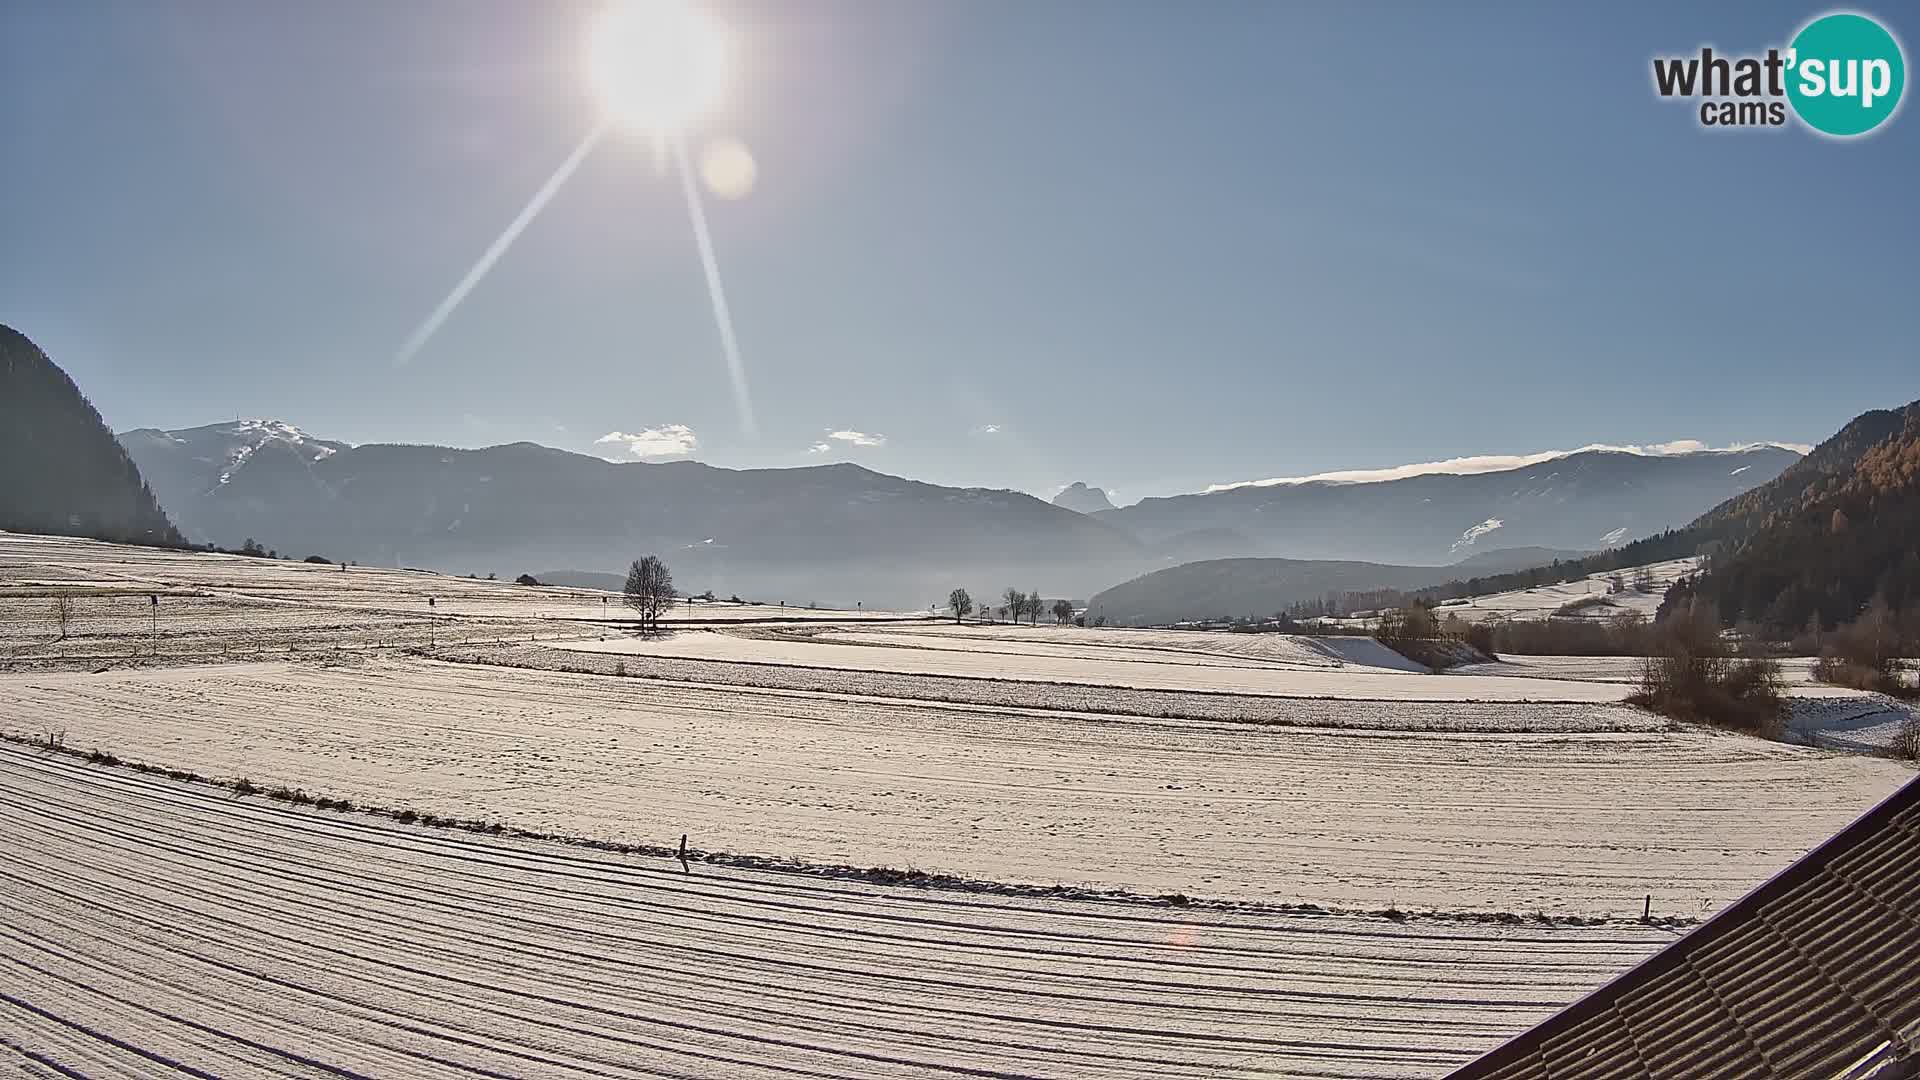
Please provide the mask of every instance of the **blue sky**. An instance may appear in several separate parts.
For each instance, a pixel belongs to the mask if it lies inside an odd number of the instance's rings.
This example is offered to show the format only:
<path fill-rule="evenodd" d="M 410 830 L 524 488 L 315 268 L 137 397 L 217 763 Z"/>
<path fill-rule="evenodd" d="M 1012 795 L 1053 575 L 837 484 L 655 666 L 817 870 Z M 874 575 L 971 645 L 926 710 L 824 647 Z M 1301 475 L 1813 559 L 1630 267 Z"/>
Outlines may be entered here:
<path fill-rule="evenodd" d="M 1478 5 L 811 0 L 710 6 L 731 28 L 735 69 L 724 101 L 692 138 L 738 137 L 759 164 L 752 195 L 707 205 L 759 421 L 755 437 L 740 430 L 682 196 L 639 139 L 604 141 L 425 349 L 404 367 L 393 354 L 594 123 L 582 56 L 593 5 L 451 0 L 274 5 L 221 1 L 0 4 L 0 313 L 72 373 L 116 429 L 274 416 L 335 439 L 484 445 L 521 439 L 611 456 L 600 435 L 684 425 L 712 464 L 771 467 L 844 460 L 936 482 L 1051 491 L 1078 478 L 1134 498 L 1238 480 L 1600 443 L 1816 441 L 1860 411 L 1920 398 L 1919 121 L 1910 106 L 1873 137 L 1842 144 L 1789 129 L 1714 133 L 1649 88 L 1651 55 L 1780 45 L 1820 7 L 1787 5 Z M 1920 26 L 1904 7 L 1881 11 L 1911 51 Z"/>

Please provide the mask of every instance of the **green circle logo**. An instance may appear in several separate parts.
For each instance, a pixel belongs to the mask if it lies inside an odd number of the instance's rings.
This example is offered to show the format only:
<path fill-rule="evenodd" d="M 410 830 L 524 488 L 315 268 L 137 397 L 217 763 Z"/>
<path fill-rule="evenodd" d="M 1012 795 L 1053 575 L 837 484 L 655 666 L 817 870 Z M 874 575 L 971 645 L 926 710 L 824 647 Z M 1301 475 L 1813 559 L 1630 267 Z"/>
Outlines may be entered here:
<path fill-rule="evenodd" d="M 1797 34 L 1790 45 L 1787 95 L 1795 112 L 1807 125 L 1829 136 L 1848 137 L 1866 134 L 1894 115 L 1904 88 L 1904 56 L 1897 40 L 1875 20 L 1859 14 L 1837 12 L 1813 20 Z"/>

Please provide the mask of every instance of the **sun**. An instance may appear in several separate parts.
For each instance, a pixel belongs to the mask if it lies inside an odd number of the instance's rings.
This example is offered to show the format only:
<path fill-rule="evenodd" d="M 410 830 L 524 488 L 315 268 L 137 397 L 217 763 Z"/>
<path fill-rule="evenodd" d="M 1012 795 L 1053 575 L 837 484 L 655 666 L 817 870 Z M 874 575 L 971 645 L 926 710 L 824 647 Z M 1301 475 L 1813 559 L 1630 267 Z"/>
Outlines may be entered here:
<path fill-rule="evenodd" d="M 621 0 L 605 10 L 592 27 L 588 59 L 591 82 L 609 121 L 632 131 L 659 136 L 680 134 L 718 101 L 727 75 L 727 42 L 722 28 L 716 19 L 681 0 Z"/>

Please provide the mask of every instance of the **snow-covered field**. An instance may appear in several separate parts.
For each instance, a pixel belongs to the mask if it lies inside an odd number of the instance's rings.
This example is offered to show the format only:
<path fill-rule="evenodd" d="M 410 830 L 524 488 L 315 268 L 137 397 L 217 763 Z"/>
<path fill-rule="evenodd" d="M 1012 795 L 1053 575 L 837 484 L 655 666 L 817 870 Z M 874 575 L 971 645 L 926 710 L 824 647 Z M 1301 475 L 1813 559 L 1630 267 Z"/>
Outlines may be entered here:
<path fill-rule="evenodd" d="M 1083 683 L 1036 682 L 1015 677 L 944 676 L 570 650 L 539 644 L 484 645 L 437 648 L 426 655 L 460 662 L 579 674 L 613 675 L 715 686 L 789 690 L 955 704 L 1093 713 L 1099 715 L 1368 730 L 1518 733 L 1672 730 L 1674 723 L 1647 711 L 1606 703 L 1415 701 L 1181 691 Z"/>
<path fill-rule="evenodd" d="M 643 640 L 591 622 L 599 593 L 0 535 L 0 732 L 216 777 L 567 838 L 692 848 L 787 868 L 679 867 L 557 842 L 408 827 L 364 812 L 316 812 L 0 743 L 0 1071 L 143 1076 L 181 1064 L 204 1075 L 1003 1076 L 1406 1076 L 1439 1074 L 1617 973 L 1671 934 L 1631 923 L 1649 893 L 1657 915 L 1703 917 L 1797 857 L 1914 774 L 1893 760 L 1682 728 L 1624 705 L 1623 662 L 1521 660 L 1469 674 L 1427 676 L 1367 639 L 879 622 L 866 616 L 716 606 L 734 623 Z M 1886 723 L 1859 694 L 1805 686 L 1800 721 L 1836 746 Z M 963 888 L 886 887 L 846 875 L 878 866 L 948 875 Z M 53 596 L 77 596 L 65 638 L 47 622 Z M 1615 920 L 1584 930 L 1533 919 L 1535 914 Z"/>
<path fill-rule="evenodd" d="M 1070 901 L 1027 901 L 749 872 L 530 843 L 297 808 L 0 747 L 0 1070 L 19 1075 L 293 1077 L 343 1076 L 1189 1078 L 1436 1076 L 1651 953 L 1672 934 L 1649 926 L 1569 927 L 1242 914 Z"/>
<path fill-rule="evenodd" d="M 1312 702 L 1313 707 L 1378 709 L 1380 730 L 1332 731 L 865 699 L 823 692 L 762 691 L 413 660 L 336 666 L 288 662 L 102 674 L 52 673 L 0 678 L 0 713 L 12 735 L 40 735 L 16 717 L 48 717 L 75 747 L 100 746 L 127 757 L 455 817 L 494 817 L 524 829 L 663 844 L 686 832 L 700 848 L 860 866 L 903 866 L 982 879 L 1376 909 L 1387 907 L 1630 915 L 1652 891 L 1670 912 L 1696 915 L 1724 904 L 1894 788 L 1911 770 L 1889 761 L 1830 755 L 1728 736 L 1660 731 L 1516 735 L 1391 731 L 1391 712 L 1462 708 L 1451 704 Z M 1593 706 L 1484 706 L 1574 713 Z"/>
<path fill-rule="evenodd" d="M 1791 701 L 1788 735 L 1809 745 L 1859 753 L 1884 753 L 1894 748 L 1903 726 L 1916 712 L 1915 705 L 1883 694 L 1869 693 L 1813 681 L 1813 658 L 1791 657 L 1780 660 L 1781 674 Z M 1584 681 L 1632 686 L 1639 678 L 1641 659 L 1633 657 L 1508 656 L 1495 663 L 1474 665 L 1456 670 L 1462 673 Z"/>
<path fill-rule="evenodd" d="M 1618 702 L 1628 689 L 1616 684 L 1485 675 L 1463 676 L 1410 673 L 1404 659 L 1366 639 L 1327 639 L 1337 648 L 1362 649 L 1380 659 L 1379 665 L 1346 661 L 1337 665 L 1323 652 L 1311 662 L 1229 662 L 1222 656 L 1195 662 L 1148 649 L 1102 647 L 1101 640 L 1129 638 L 1131 630 L 1033 630 L 1000 626 L 975 635 L 846 633 L 684 631 L 656 638 L 614 637 L 555 642 L 555 647 L 575 651 L 898 673 L 1291 697 L 1328 697 L 1354 700 Z M 1080 640 L 1063 652 L 1059 645 L 1075 636 Z M 1059 640 L 1028 641 L 1036 633 Z"/>
<path fill-rule="evenodd" d="M 1608 573 L 1597 573 L 1576 581 L 1444 602 L 1438 610 L 1442 614 L 1455 614 L 1471 622 L 1545 619 L 1567 604 L 1583 600 L 1603 599 L 1608 603 L 1584 608 L 1570 617 L 1609 618 L 1632 612 L 1651 618 L 1671 583 L 1696 571 L 1699 559 L 1684 558 Z M 1634 587 L 1641 569 L 1646 570 L 1653 583 L 1651 592 L 1640 592 Z M 1626 590 L 1614 593 L 1611 579 L 1617 575 L 1627 586 Z"/>
<path fill-rule="evenodd" d="M 1641 658 L 1628 656 L 1540 656 L 1505 654 L 1498 662 L 1466 666 L 1455 670 L 1467 674 L 1498 674 L 1507 676 L 1600 682 L 1635 683 L 1640 678 Z M 1812 681 L 1813 658 L 1791 657 L 1781 660 L 1781 673 L 1785 681 L 1798 692 L 1815 692 L 1833 688 L 1815 686 Z"/>
<path fill-rule="evenodd" d="M 1047 656 L 1184 665 L 1331 669 L 1350 662 L 1396 670 L 1424 671 L 1369 639 L 1356 638 L 1339 644 L 1364 647 L 1349 657 L 1326 647 L 1329 640 L 1277 634 L 1243 634 L 1133 629 L 1088 629 L 1044 624 L 1039 626 L 939 624 L 890 629 L 879 634 L 860 627 L 815 632 L 820 639 L 861 644 L 890 644 L 943 650 L 983 652 L 1019 656 Z"/>
<path fill-rule="evenodd" d="M 32 601 L 32 611 L 45 611 L 47 598 L 62 591 L 74 594 L 83 610 L 97 601 L 93 594 L 126 596 L 145 616 L 146 592 L 161 592 L 163 610 L 174 600 L 168 593 L 193 594 L 268 608 L 275 604 L 296 604 L 309 609 L 333 609 L 359 618 L 367 615 L 497 620 L 632 621 L 633 613 L 623 608 L 620 595 L 591 589 L 532 586 L 411 570 L 274 560 L 198 552 L 189 553 L 123 546 L 73 538 L 0 533 L 0 600 Z M 923 613 L 817 610 L 768 604 L 722 602 L 691 601 L 678 604 L 664 617 L 670 622 L 815 620 L 841 623 L 869 619 L 926 619 Z"/>
<path fill-rule="evenodd" d="M 1812 745 L 1859 753 L 1883 753 L 1895 748 L 1904 730 L 1915 724 L 1920 708 L 1910 701 L 1902 701 L 1884 694 L 1871 694 L 1821 688 L 1830 692 L 1817 696 L 1806 694 L 1796 696 L 1789 728 L 1792 735 Z"/>

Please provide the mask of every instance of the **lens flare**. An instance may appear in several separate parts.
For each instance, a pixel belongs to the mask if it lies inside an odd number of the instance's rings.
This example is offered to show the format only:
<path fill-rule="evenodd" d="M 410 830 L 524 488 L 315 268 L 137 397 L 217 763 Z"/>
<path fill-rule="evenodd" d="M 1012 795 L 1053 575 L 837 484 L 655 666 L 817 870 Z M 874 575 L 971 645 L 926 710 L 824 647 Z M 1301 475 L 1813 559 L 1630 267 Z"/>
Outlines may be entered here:
<path fill-rule="evenodd" d="M 701 149 L 700 172 L 708 190 L 718 198 L 731 201 L 743 198 L 752 193 L 757 177 L 757 163 L 746 146 L 739 139 L 723 138 L 708 143 Z"/>
<path fill-rule="evenodd" d="M 695 235 L 732 388 L 743 431 L 750 437 L 756 435 L 756 426 L 743 365 L 704 210 L 683 140 L 674 139 L 672 149 Z"/>
<path fill-rule="evenodd" d="M 396 355 L 395 364 L 402 365 L 409 363 L 551 200 L 605 134 L 607 126 L 603 120 L 595 126 L 488 248 L 448 295 L 406 341 Z"/>

